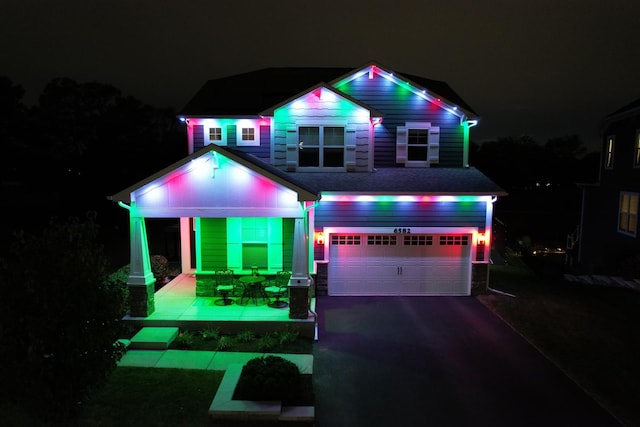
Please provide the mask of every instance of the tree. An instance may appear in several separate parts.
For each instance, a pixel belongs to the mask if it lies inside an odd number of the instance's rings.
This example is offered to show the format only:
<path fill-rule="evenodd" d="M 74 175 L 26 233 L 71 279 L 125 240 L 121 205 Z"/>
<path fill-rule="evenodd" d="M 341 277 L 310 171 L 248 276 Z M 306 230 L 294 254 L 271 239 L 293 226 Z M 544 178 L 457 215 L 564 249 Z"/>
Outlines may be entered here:
<path fill-rule="evenodd" d="M 0 141 L 2 152 L 2 156 L 0 156 L 0 180 L 12 180 L 16 179 L 18 170 L 20 169 L 19 162 L 24 161 L 25 145 L 21 137 L 24 130 L 27 110 L 22 101 L 25 92 L 22 86 L 16 85 L 6 76 L 0 76 Z"/>
<path fill-rule="evenodd" d="M 127 289 L 125 280 L 111 279 L 106 275 L 108 264 L 101 245 L 96 240 L 98 229 L 92 213 L 83 221 L 71 218 L 65 221 L 52 220 L 47 228 L 38 236 L 19 232 L 15 234 L 11 255 L 0 263 L 0 284 L 3 297 L 0 301 L 0 336 L 2 344 L 0 348 L 0 376 L 3 380 L 0 396 L 2 401 L 24 406 L 30 412 L 46 420 L 63 421 L 71 418 L 79 404 L 87 399 L 93 390 L 104 383 L 123 353 L 123 347 L 116 342 L 121 335 L 122 319 L 126 313 Z"/>

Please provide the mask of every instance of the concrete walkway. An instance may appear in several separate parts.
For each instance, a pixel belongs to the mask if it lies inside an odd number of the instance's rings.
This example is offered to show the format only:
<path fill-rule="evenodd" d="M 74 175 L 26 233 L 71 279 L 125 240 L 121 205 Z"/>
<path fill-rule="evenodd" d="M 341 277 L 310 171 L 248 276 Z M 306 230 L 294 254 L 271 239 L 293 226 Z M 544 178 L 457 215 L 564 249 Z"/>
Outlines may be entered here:
<path fill-rule="evenodd" d="M 256 353 L 244 352 L 209 351 L 179 350 L 153 350 L 147 349 L 141 350 L 129 349 L 119 362 L 117 366 L 130 367 L 179 368 L 186 369 L 226 370 L 229 365 L 240 364 L 244 365 L 251 359 L 270 355 L 279 356 L 296 364 L 299 368 L 302 374 L 313 374 L 313 356 L 309 354 Z"/>

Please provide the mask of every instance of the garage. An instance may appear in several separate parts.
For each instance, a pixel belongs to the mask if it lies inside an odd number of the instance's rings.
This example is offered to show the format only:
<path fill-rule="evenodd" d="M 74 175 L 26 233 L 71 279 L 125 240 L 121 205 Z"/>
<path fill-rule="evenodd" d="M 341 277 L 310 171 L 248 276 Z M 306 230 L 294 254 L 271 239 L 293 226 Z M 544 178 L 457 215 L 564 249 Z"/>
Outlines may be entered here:
<path fill-rule="evenodd" d="M 328 294 L 333 296 L 348 295 L 470 295 L 471 261 L 472 239 L 470 234 L 356 234 L 330 234 L 329 239 Z"/>

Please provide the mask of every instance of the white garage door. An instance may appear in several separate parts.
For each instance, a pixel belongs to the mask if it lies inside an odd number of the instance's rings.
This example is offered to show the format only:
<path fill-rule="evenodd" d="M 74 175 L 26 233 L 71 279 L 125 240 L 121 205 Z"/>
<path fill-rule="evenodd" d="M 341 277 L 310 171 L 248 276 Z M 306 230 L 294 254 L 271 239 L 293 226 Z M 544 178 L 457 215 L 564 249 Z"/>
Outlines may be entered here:
<path fill-rule="evenodd" d="M 471 274 L 471 234 L 406 234 L 402 235 L 378 234 L 331 234 L 330 239 L 328 274 L 328 295 L 469 295 Z"/>

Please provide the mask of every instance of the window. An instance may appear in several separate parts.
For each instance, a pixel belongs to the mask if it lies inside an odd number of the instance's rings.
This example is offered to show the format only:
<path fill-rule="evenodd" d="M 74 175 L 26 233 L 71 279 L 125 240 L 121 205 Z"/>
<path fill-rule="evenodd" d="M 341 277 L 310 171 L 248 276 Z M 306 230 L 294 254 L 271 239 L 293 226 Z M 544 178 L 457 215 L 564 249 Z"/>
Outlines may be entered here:
<path fill-rule="evenodd" d="M 439 245 L 445 245 L 452 246 L 450 245 L 460 246 L 464 246 L 468 245 L 468 235 L 444 235 L 440 237 Z"/>
<path fill-rule="evenodd" d="M 221 141 L 222 139 L 222 129 L 218 127 L 214 127 L 209 129 L 209 141 Z"/>
<path fill-rule="evenodd" d="M 433 245 L 433 236 L 427 235 L 404 235 L 404 246 L 429 246 Z"/>
<path fill-rule="evenodd" d="M 345 128 L 332 126 L 317 126 L 313 127 L 305 126 L 301 126 L 298 130 L 298 167 L 344 168 L 345 144 Z"/>
<path fill-rule="evenodd" d="M 615 137 L 611 136 L 610 135 L 607 139 L 606 149 L 605 160 L 605 166 L 604 164 L 605 169 L 612 169 L 613 167 L 613 161 L 614 149 Z"/>
<path fill-rule="evenodd" d="M 640 129 L 636 134 L 635 140 L 634 153 L 634 167 L 638 168 L 639 166 L 640 168 Z"/>
<path fill-rule="evenodd" d="M 209 145 L 209 144 L 213 143 L 217 145 L 223 145 L 221 146 L 227 145 L 226 138 L 226 127 L 218 125 L 212 125 L 214 126 L 205 127 L 205 137 L 206 141 L 205 145 Z"/>
<path fill-rule="evenodd" d="M 367 238 L 367 244 L 377 246 L 395 246 L 397 243 L 397 239 L 395 235 L 369 235 Z"/>
<path fill-rule="evenodd" d="M 249 124 L 239 123 L 237 127 L 237 146 L 258 146 L 260 145 L 258 128 L 253 125 L 253 123 Z"/>
<path fill-rule="evenodd" d="M 339 235 L 331 234 L 331 245 L 360 245 L 360 235 Z"/>
<path fill-rule="evenodd" d="M 408 129 L 408 133 L 407 140 L 408 146 L 407 161 L 426 161 L 428 152 L 428 129 Z"/>
<path fill-rule="evenodd" d="M 638 205 L 639 197 L 638 193 L 621 192 L 620 197 L 618 231 L 622 233 L 636 236 L 638 212 Z"/>
<path fill-rule="evenodd" d="M 401 163 L 408 167 L 427 167 L 433 164 L 439 163 L 439 127 L 432 126 L 428 123 L 415 122 L 406 124 L 397 128 L 396 143 L 396 162 Z"/>

